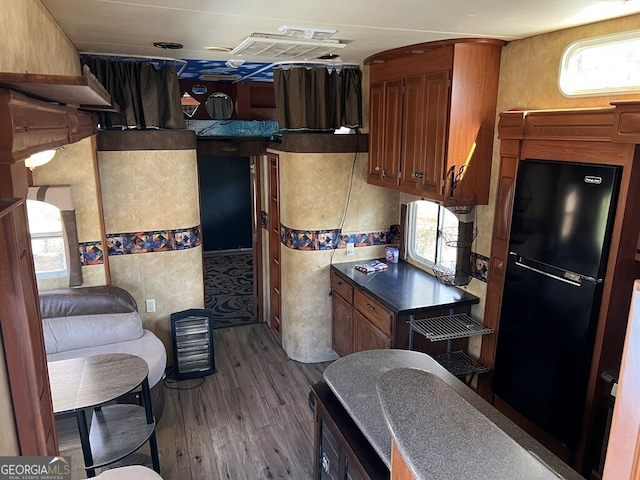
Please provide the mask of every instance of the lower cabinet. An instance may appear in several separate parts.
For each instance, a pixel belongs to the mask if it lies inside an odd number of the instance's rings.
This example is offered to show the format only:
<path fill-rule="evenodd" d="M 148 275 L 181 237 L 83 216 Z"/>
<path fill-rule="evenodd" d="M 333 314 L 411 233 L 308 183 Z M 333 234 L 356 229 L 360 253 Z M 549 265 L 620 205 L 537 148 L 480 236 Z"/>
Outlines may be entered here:
<path fill-rule="evenodd" d="M 332 346 L 336 353 L 342 357 L 350 354 L 354 352 L 353 337 L 353 328 L 354 322 L 353 315 L 354 307 L 339 295 L 333 295 L 332 302 Z"/>
<path fill-rule="evenodd" d="M 311 387 L 311 395 L 314 406 L 315 432 L 314 451 L 314 480 L 367 480 L 390 479 L 390 471 L 374 450 L 329 388 L 323 381 Z"/>
<path fill-rule="evenodd" d="M 376 349 L 386 349 L 391 347 L 391 340 L 387 335 L 377 328 L 363 315 L 359 311 L 355 311 L 354 318 L 353 338 L 354 352 Z"/>
<path fill-rule="evenodd" d="M 395 315 L 384 306 L 369 296 L 355 289 L 348 283 L 335 274 L 332 274 L 332 348 L 341 356 L 365 350 L 391 348 L 394 331 Z"/>

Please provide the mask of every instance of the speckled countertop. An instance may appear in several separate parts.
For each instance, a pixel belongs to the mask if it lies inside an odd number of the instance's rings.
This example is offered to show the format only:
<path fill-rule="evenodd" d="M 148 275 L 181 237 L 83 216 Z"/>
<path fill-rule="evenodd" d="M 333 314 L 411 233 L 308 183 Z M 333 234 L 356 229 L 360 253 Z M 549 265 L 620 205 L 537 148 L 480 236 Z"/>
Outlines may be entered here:
<path fill-rule="evenodd" d="M 372 350 L 357 353 L 341 358 L 328 367 L 324 373 L 325 381 L 385 463 L 390 466 L 392 430 L 398 445 L 417 478 L 462 478 L 456 475 L 433 477 L 434 472 L 423 469 L 425 464 L 432 464 L 438 456 L 437 449 L 441 447 L 439 465 L 458 463 L 457 468 L 463 466 L 472 478 L 550 478 L 583 479 L 579 475 L 426 354 L 407 350 Z M 477 443 L 478 436 L 486 434 L 486 438 L 463 464 L 460 452 L 447 451 L 445 438 L 450 438 L 453 434 L 450 427 L 442 431 L 442 425 L 433 425 L 429 415 L 417 415 L 434 404 L 439 405 L 440 413 L 451 410 L 450 418 L 457 418 L 455 411 L 465 409 L 456 426 L 460 428 L 474 424 L 473 435 L 466 440 L 467 447 Z M 513 466 L 523 460 L 528 471 L 540 471 L 551 476 L 521 477 L 514 471 L 508 476 L 488 476 L 485 469 L 485 476 L 476 475 L 476 454 L 482 457 L 482 462 Z M 415 369 L 432 374 L 429 387 L 425 387 L 424 374 L 414 375 L 409 369 Z M 501 457 L 506 444 L 512 457 L 509 463 Z M 465 430 L 455 434 L 460 437 L 472 434 Z M 556 475 L 541 464 L 545 464 L 556 472 Z M 440 433 L 444 436 L 442 441 L 438 440 Z M 486 441 L 491 437 L 499 441 Z M 412 416 L 405 412 L 415 412 Z M 485 453 L 481 448 L 489 448 Z"/>
<path fill-rule="evenodd" d="M 456 287 L 443 284 L 437 281 L 435 277 L 412 265 L 403 261 L 396 264 L 388 263 L 389 270 L 368 274 L 355 270 L 355 265 L 368 262 L 367 261 L 340 263 L 332 265 L 332 270 L 355 284 L 356 286 L 381 302 L 397 315 L 416 313 L 436 309 L 477 304 L 480 300 L 475 296 Z"/>

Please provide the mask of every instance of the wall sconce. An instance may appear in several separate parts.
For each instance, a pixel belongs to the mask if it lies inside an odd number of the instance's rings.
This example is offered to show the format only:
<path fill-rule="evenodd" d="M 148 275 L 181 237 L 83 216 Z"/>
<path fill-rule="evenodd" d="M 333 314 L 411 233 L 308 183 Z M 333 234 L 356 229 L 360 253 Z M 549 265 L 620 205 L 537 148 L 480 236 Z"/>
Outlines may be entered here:
<path fill-rule="evenodd" d="M 33 154 L 25 160 L 25 166 L 32 171 L 37 167 L 44 165 L 50 161 L 54 156 L 57 150 L 53 149 L 51 150 L 47 150 Z"/>

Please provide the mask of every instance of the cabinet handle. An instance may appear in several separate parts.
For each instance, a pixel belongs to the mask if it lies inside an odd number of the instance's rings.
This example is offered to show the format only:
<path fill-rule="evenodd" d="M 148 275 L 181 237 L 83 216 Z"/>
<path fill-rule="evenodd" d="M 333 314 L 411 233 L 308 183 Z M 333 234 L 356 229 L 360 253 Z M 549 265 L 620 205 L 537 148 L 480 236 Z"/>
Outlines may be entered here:
<path fill-rule="evenodd" d="M 343 282 L 342 281 L 338 281 L 337 284 L 339 286 L 343 285 Z"/>
<path fill-rule="evenodd" d="M 416 178 L 422 179 L 423 177 L 424 179 L 424 173 L 418 172 L 415 173 Z"/>
<path fill-rule="evenodd" d="M 411 172 L 411 178 L 416 178 L 416 172 Z"/>
<path fill-rule="evenodd" d="M 366 303 L 366 306 L 371 310 L 375 310 L 375 307 L 369 303 Z"/>
<path fill-rule="evenodd" d="M 386 177 L 387 175 L 386 169 L 385 171 L 383 168 L 382 173 L 382 177 Z"/>

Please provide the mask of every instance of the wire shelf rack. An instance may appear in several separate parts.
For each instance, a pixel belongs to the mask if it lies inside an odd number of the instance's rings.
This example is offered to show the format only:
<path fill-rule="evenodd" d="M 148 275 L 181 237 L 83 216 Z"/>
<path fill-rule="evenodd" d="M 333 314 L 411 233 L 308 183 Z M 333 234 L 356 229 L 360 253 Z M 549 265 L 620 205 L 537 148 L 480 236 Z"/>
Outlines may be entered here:
<path fill-rule="evenodd" d="M 462 351 L 456 351 L 433 356 L 434 360 L 455 376 L 460 377 L 469 375 L 485 373 L 489 371 L 490 369 L 480 364 Z"/>
<path fill-rule="evenodd" d="M 442 316 L 415 320 L 415 318 L 409 321 L 411 329 L 419 333 L 432 342 L 487 334 L 493 332 L 493 329 L 485 327 L 466 313 Z"/>

